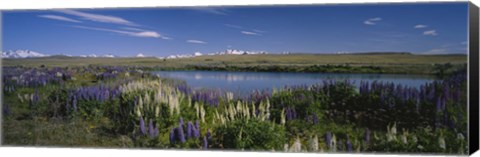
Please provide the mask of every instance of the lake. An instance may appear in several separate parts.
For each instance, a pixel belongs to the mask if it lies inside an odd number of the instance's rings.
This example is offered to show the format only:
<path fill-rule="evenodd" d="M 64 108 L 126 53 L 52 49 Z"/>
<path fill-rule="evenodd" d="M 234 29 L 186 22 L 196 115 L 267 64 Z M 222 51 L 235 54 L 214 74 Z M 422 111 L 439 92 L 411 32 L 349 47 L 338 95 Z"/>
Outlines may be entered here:
<path fill-rule="evenodd" d="M 370 82 L 375 80 L 380 81 L 398 83 L 411 87 L 420 87 L 420 85 L 434 81 L 435 77 L 431 76 L 421 75 L 391 74 L 352 74 L 330 73 L 298 73 L 276 72 L 236 72 L 214 71 L 156 71 L 152 74 L 157 74 L 161 77 L 179 79 L 184 80 L 191 88 L 212 88 L 230 91 L 242 95 L 258 89 L 259 90 L 266 89 L 270 90 L 273 88 L 282 88 L 286 86 L 322 83 L 322 80 L 327 79 L 332 79 L 341 80 L 348 79 L 355 82 L 355 85 L 359 85 L 361 81 L 368 81 Z"/>

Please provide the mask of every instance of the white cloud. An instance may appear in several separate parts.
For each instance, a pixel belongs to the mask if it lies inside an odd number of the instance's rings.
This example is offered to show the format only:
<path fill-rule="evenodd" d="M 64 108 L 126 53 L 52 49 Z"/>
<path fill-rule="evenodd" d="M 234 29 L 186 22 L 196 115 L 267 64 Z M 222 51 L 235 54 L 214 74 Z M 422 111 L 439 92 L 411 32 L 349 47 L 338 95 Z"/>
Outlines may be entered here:
<path fill-rule="evenodd" d="M 223 24 L 226 26 L 232 28 L 238 29 L 242 29 L 244 27 L 240 26 L 231 24 Z"/>
<path fill-rule="evenodd" d="M 266 33 L 266 31 L 256 29 L 252 30 L 255 32 L 262 33 Z"/>
<path fill-rule="evenodd" d="M 162 36 L 159 38 L 166 40 L 171 40 L 173 38 L 170 37 Z"/>
<path fill-rule="evenodd" d="M 122 27 L 122 29 L 134 31 L 144 31 L 146 30 L 142 29 L 131 27 Z"/>
<path fill-rule="evenodd" d="M 44 18 L 50 19 L 63 21 L 70 22 L 78 23 L 82 23 L 83 22 L 73 19 L 62 16 L 52 15 L 39 15 L 39 17 Z"/>
<path fill-rule="evenodd" d="M 242 34 L 249 35 L 261 35 L 259 34 L 254 32 L 246 31 L 241 31 Z"/>
<path fill-rule="evenodd" d="M 429 31 L 425 31 L 424 30 L 423 35 L 426 35 L 435 36 L 439 34 L 435 31 L 437 30 L 427 30 Z"/>
<path fill-rule="evenodd" d="M 133 31 L 146 32 L 152 32 L 154 31 L 150 31 L 143 29 L 131 27 L 122 27 L 122 29 Z M 166 40 L 170 40 L 173 38 L 161 35 L 159 38 Z"/>
<path fill-rule="evenodd" d="M 187 40 L 186 42 L 190 43 L 199 44 L 205 44 L 208 43 L 200 40 Z"/>
<path fill-rule="evenodd" d="M 425 28 L 428 26 L 426 25 L 418 24 L 420 25 L 415 25 L 414 28 L 417 29 Z"/>
<path fill-rule="evenodd" d="M 193 7 L 195 8 L 191 8 L 191 9 L 202 12 L 214 14 L 219 15 L 228 15 L 227 12 L 228 11 L 224 8 L 214 7 Z"/>
<path fill-rule="evenodd" d="M 372 18 L 364 21 L 364 24 L 369 25 L 376 25 L 377 22 L 383 20 L 379 17 L 374 17 L 376 18 Z"/>
<path fill-rule="evenodd" d="M 461 42 L 462 45 L 467 45 L 468 42 L 466 41 Z"/>
<path fill-rule="evenodd" d="M 377 22 L 383 20 L 379 17 L 374 17 L 376 18 L 367 19 L 369 20 L 364 21 L 364 24 L 371 25 L 376 25 Z"/>
<path fill-rule="evenodd" d="M 369 25 L 375 25 L 375 23 L 367 20 L 368 21 L 364 21 L 364 24 Z"/>
<path fill-rule="evenodd" d="M 108 23 L 118 24 L 125 25 L 133 26 L 137 26 L 138 25 L 134 23 L 125 19 L 119 17 L 113 16 L 104 15 L 87 13 L 73 10 L 63 9 L 59 9 L 61 10 L 55 10 L 57 11 L 66 14 L 77 16 L 83 19 L 97 22 Z"/>
<path fill-rule="evenodd" d="M 131 34 L 132 36 L 143 37 L 148 37 L 159 38 L 162 36 L 158 33 L 153 31 L 144 31 L 142 32 L 135 32 L 132 34 Z"/>
<path fill-rule="evenodd" d="M 125 31 L 112 29 L 100 28 L 94 27 L 78 26 L 74 26 L 72 27 L 84 29 L 101 31 L 117 33 L 119 34 L 131 36 L 136 37 L 153 38 L 160 38 L 164 39 L 169 37 L 165 37 L 156 32 L 152 31 L 138 31 L 140 32 Z"/>

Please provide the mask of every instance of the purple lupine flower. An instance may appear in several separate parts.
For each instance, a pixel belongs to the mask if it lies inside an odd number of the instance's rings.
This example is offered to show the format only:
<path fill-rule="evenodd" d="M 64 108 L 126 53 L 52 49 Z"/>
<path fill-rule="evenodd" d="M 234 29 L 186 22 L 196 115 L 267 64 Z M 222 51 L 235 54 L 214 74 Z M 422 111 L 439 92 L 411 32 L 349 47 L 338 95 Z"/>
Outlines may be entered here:
<path fill-rule="evenodd" d="M 203 149 L 208 149 L 208 143 L 207 138 L 208 137 L 204 136 L 203 141 Z"/>
<path fill-rule="evenodd" d="M 208 139 L 211 139 L 211 132 L 209 128 L 207 131 L 206 137 L 207 136 Z"/>
<path fill-rule="evenodd" d="M 200 132 L 199 123 L 198 119 L 195 123 L 195 125 L 193 135 L 195 138 L 199 138 L 201 133 Z"/>
<path fill-rule="evenodd" d="M 325 136 L 326 146 L 327 144 L 328 148 L 330 148 L 332 143 L 331 138 L 332 140 L 332 136 L 331 132 L 327 132 Z"/>
<path fill-rule="evenodd" d="M 199 122 L 198 119 L 195 123 L 195 129 L 199 130 Z"/>
<path fill-rule="evenodd" d="M 188 122 L 187 125 L 187 133 L 186 137 L 187 139 L 193 137 L 193 128 L 194 130 L 192 122 Z"/>
<path fill-rule="evenodd" d="M 143 135 L 147 134 L 146 133 L 146 130 L 144 121 L 143 117 L 140 117 L 140 125 L 139 123 L 140 127 L 140 130 Z"/>
<path fill-rule="evenodd" d="M 444 93 L 443 94 L 445 98 L 445 99 L 449 99 L 450 98 L 450 94 L 449 87 L 448 86 L 444 86 L 444 90 L 443 91 Z"/>
<path fill-rule="evenodd" d="M 177 130 L 178 136 L 177 136 L 181 143 L 182 141 L 182 143 L 186 142 L 186 141 L 183 129 L 180 125 L 178 128 L 177 126 Z"/>
<path fill-rule="evenodd" d="M 172 128 L 170 134 L 170 143 L 173 144 L 175 143 L 176 136 L 175 135 L 177 131 L 177 129 L 176 128 Z"/>
<path fill-rule="evenodd" d="M 367 128 L 366 128 L 364 136 L 365 143 L 367 143 L 367 145 L 370 141 L 370 130 Z"/>
<path fill-rule="evenodd" d="M 350 141 L 349 137 L 347 136 L 346 146 L 347 150 L 347 152 L 351 152 L 352 150 L 352 143 Z"/>
<path fill-rule="evenodd" d="M 180 117 L 179 121 L 179 125 L 183 130 L 184 125 L 184 121 L 182 117 Z"/>

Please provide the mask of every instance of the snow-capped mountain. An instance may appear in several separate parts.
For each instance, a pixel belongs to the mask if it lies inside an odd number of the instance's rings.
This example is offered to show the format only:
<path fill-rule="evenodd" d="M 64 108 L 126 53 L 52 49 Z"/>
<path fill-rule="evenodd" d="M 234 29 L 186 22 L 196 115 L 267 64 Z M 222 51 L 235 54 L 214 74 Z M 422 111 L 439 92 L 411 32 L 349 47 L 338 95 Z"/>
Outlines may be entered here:
<path fill-rule="evenodd" d="M 194 55 L 195 56 L 202 56 L 203 54 L 199 52 L 195 52 Z"/>
<path fill-rule="evenodd" d="M 245 55 L 264 54 L 268 54 L 267 52 L 263 51 L 248 51 L 242 50 L 228 49 L 224 51 L 210 53 L 206 53 L 196 52 L 188 54 L 176 54 L 163 57 L 164 56 L 159 56 L 156 58 L 163 59 L 167 59 L 186 58 L 197 57 L 205 55 Z M 21 58 L 42 57 L 47 57 L 52 55 L 48 55 L 28 50 L 21 50 L 11 51 L 11 50 L 7 52 L 2 52 L 2 58 Z M 64 56 L 73 57 L 81 57 L 96 58 L 100 57 L 107 58 L 117 58 L 122 56 L 118 56 L 110 54 L 100 55 L 102 54 L 97 54 L 91 53 L 93 54 L 85 55 L 77 55 L 79 56 L 67 55 L 63 54 Z M 147 56 L 146 56 L 142 53 L 138 53 L 135 57 L 143 58 L 144 57 L 149 57 Z M 150 56 L 153 57 L 155 56 Z"/>
<path fill-rule="evenodd" d="M 264 54 L 268 54 L 268 52 L 264 51 L 248 51 L 242 50 L 226 49 L 228 50 L 218 52 L 208 53 L 203 54 L 203 53 L 197 51 L 192 54 L 179 54 L 171 55 L 164 57 L 156 57 L 159 59 L 169 59 L 186 58 L 197 57 L 205 55 L 210 55 L 208 56 L 215 55 L 245 55 Z"/>
<path fill-rule="evenodd" d="M 135 56 L 137 57 L 139 57 L 142 58 L 146 56 L 142 53 L 140 53 Z"/>
<path fill-rule="evenodd" d="M 46 57 L 50 55 L 48 55 L 37 52 L 28 50 L 19 50 L 13 51 L 11 50 L 7 52 L 2 52 L 2 58 L 27 58 L 42 57 Z"/>
<path fill-rule="evenodd" d="M 219 52 L 214 53 L 210 53 L 210 55 L 241 55 L 258 54 L 269 54 L 265 51 L 251 51 L 239 50 L 231 49 L 227 49 L 227 50 Z"/>
<path fill-rule="evenodd" d="M 103 55 L 102 57 L 110 58 L 114 58 L 117 57 L 111 54 L 106 54 L 108 55 Z"/>

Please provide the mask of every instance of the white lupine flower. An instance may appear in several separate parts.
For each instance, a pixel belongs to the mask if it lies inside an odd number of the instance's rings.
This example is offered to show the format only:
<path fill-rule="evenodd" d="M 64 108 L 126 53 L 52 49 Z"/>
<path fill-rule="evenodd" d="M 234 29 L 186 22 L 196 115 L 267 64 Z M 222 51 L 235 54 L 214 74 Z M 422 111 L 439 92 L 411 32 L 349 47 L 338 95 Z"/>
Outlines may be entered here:
<path fill-rule="evenodd" d="M 150 105 L 150 97 L 148 92 L 147 91 L 145 92 L 144 101 L 143 101 L 146 105 Z"/>
<path fill-rule="evenodd" d="M 441 136 L 438 138 L 439 146 L 440 148 L 445 149 L 446 149 L 446 145 L 445 140 L 443 136 Z"/>
<path fill-rule="evenodd" d="M 200 108 L 198 102 L 195 102 L 194 107 L 195 105 L 196 114 L 197 118 L 200 118 Z"/>
<path fill-rule="evenodd" d="M 285 109 L 283 108 L 281 112 L 281 116 L 280 114 L 281 118 L 281 124 L 284 125 L 285 125 L 286 121 L 285 113 Z"/>
<path fill-rule="evenodd" d="M 226 93 L 227 99 L 227 101 L 232 101 L 233 99 L 233 93 L 232 92 L 228 92 Z"/>
<path fill-rule="evenodd" d="M 309 142 L 310 146 L 309 144 L 311 150 L 316 152 L 317 151 L 318 151 L 319 144 L 318 141 L 318 137 L 316 134 L 314 137 L 310 139 L 310 144 Z"/>
<path fill-rule="evenodd" d="M 408 135 L 408 131 L 407 133 L 404 129 L 404 131 L 400 138 L 401 138 L 401 141 L 405 144 L 409 143 L 408 142 L 407 139 Z"/>
<path fill-rule="evenodd" d="M 255 113 L 256 109 L 255 105 L 253 104 L 252 106 L 252 110 L 251 114 L 253 118 L 256 118 L 257 117 Z"/>
<path fill-rule="evenodd" d="M 334 133 L 332 136 L 331 142 L 332 148 L 333 153 L 334 152 L 336 152 L 337 142 L 336 141 L 336 137 Z"/>
<path fill-rule="evenodd" d="M 245 105 L 245 111 L 244 111 L 246 114 L 247 120 L 251 119 L 250 118 L 250 110 L 247 105 L 246 103 Z"/>
<path fill-rule="evenodd" d="M 401 139 L 404 144 L 407 144 L 407 139 L 405 135 L 403 135 L 402 134 Z"/>
<path fill-rule="evenodd" d="M 301 143 L 299 137 L 297 137 L 293 145 L 291 146 L 289 151 L 292 152 L 301 152 Z"/>
<path fill-rule="evenodd" d="M 220 116 L 217 109 L 216 111 L 215 109 L 215 117 L 217 117 L 220 121 Z"/>
<path fill-rule="evenodd" d="M 234 117 L 235 115 L 234 110 L 232 106 L 229 107 L 229 114 L 231 122 L 232 121 L 236 118 Z"/>
<path fill-rule="evenodd" d="M 64 75 L 62 73 L 58 72 L 56 74 L 57 77 L 62 77 Z"/>
<path fill-rule="evenodd" d="M 140 109 L 137 107 L 134 109 L 136 112 L 137 117 L 141 117 L 142 115 Z"/>
<path fill-rule="evenodd" d="M 394 123 L 391 129 L 391 133 L 394 135 L 398 134 L 397 133 L 396 123 Z"/>
<path fill-rule="evenodd" d="M 464 134 L 458 133 L 457 135 L 457 139 L 462 141 L 466 138 L 462 135 Z"/>
<path fill-rule="evenodd" d="M 237 101 L 236 108 L 237 112 L 241 113 L 242 111 L 242 105 L 240 101 Z"/>
<path fill-rule="evenodd" d="M 17 95 L 21 103 L 25 102 L 24 101 L 22 96 L 21 98 L 21 96 L 18 92 Z"/>
<path fill-rule="evenodd" d="M 143 101 L 141 96 L 139 96 L 138 100 L 138 104 L 137 104 L 142 111 L 143 109 Z"/>
<path fill-rule="evenodd" d="M 418 145 L 417 148 L 419 149 L 423 149 L 425 148 L 421 145 Z"/>
<path fill-rule="evenodd" d="M 24 100 L 26 101 L 30 100 L 30 95 L 28 94 L 24 94 Z"/>
<path fill-rule="evenodd" d="M 160 109 L 160 105 L 156 105 L 155 110 L 155 117 L 159 117 Z"/>
<path fill-rule="evenodd" d="M 200 111 L 200 114 L 202 122 L 203 123 L 205 123 L 205 110 L 203 106 L 203 104 L 200 109 L 201 113 Z"/>

